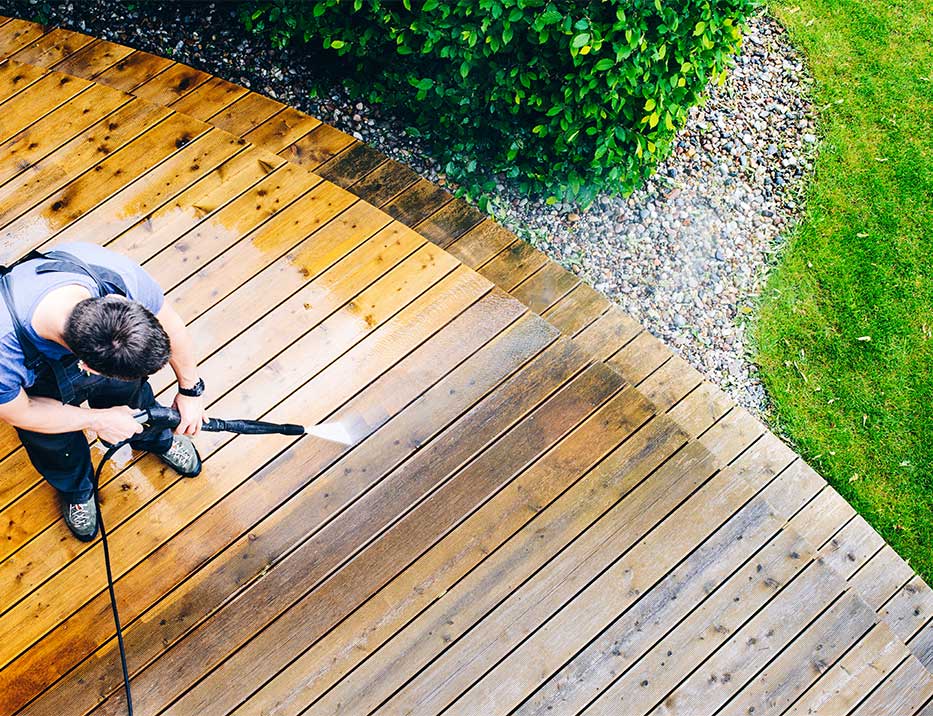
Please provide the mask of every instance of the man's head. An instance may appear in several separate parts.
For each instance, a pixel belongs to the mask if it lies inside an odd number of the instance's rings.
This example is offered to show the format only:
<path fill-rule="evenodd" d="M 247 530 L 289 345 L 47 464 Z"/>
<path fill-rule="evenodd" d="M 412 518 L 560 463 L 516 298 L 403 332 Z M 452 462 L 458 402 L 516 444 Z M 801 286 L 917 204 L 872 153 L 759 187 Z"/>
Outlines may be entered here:
<path fill-rule="evenodd" d="M 156 317 L 141 304 L 116 295 L 109 295 L 99 298 L 92 298 L 81 301 L 75 306 L 66 323 L 64 334 L 65 341 L 74 354 L 92 370 L 105 376 L 127 380 L 134 380 L 154 374 L 167 363 L 171 351 L 169 338 Z"/>

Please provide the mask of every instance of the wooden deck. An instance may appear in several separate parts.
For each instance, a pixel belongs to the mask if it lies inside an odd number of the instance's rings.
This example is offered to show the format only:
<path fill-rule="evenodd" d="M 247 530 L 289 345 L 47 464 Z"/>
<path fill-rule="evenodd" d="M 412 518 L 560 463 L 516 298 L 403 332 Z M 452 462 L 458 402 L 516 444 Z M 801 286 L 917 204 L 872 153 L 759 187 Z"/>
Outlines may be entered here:
<path fill-rule="evenodd" d="M 186 66 L 79 34 L 3 18 L 0 38 L 0 263 L 65 240 L 94 240 L 135 257 L 158 279 L 196 338 L 213 414 L 305 422 L 344 420 L 359 440 L 348 449 L 306 438 L 202 436 L 205 471 L 197 480 L 179 479 L 149 456 L 133 456 L 106 474 L 102 490 L 138 714 L 460 714 L 471 716 L 518 714 L 818 714 L 836 716 L 933 714 L 933 593 L 853 510 L 786 446 L 607 300 L 505 230 L 407 169 L 314 118 Z M 99 544 L 82 545 L 67 534 L 50 490 L 29 466 L 12 430 L 1 428 L 0 714 L 100 715 L 126 712 Z M 160 372 L 155 389 L 170 396 L 172 377 Z"/>

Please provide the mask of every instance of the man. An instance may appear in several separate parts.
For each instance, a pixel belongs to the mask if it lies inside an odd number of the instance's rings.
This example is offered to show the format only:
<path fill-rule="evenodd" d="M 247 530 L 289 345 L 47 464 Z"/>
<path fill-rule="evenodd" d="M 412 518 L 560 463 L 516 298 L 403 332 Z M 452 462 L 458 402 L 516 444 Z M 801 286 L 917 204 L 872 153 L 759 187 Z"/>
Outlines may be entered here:
<path fill-rule="evenodd" d="M 161 288 L 138 264 L 123 256 L 93 244 L 72 243 L 15 264 L 0 281 L 0 419 L 14 426 L 35 468 L 58 492 L 66 525 L 79 540 L 90 541 L 97 535 L 97 517 L 93 496 L 93 470 L 85 430 L 92 431 L 109 444 L 129 439 L 131 447 L 152 452 L 182 475 L 193 477 L 200 473 L 201 462 L 190 436 L 199 432 L 203 417 L 203 381 L 199 378 L 192 342 L 183 321 L 165 301 Z M 141 435 L 142 427 L 132 415 L 156 402 L 147 378 L 169 362 L 180 386 L 173 405 L 183 417 L 174 434 L 169 430 Z"/>

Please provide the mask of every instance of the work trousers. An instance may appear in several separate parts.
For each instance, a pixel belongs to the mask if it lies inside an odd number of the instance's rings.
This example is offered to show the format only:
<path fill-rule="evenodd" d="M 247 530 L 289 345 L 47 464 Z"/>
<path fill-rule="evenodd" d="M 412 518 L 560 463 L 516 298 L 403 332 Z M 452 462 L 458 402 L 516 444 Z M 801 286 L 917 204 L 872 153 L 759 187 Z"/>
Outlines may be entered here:
<path fill-rule="evenodd" d="M 72 504 L 89 500 L 93 492 L 93 472 L 89 447 L 84 433 L 80 431 L 56 434 L 46 434 L 16 429 L 35 469 Z M 74 397 L 68 404 L 79 405 L 86 401 L 91 408 L 106 408 L 123 405 L 135 408 L 147 408 L 157 404 L 148 380 L 125 381 L 96 375 L 89 375 L 80 370 L 76 360 L 67 363 L 63 378 L 69 381 Z M 159 454 L 168 450 L 172 443 L 172 430 L 166 429 L 158 431 L 146 431 L 129 442 L 132 448 Z M 61 400 L 61 391 L 51 370 L 45 364 L 39 368 L 36 383 L 25 391 L 32 397 L 48 397 Z"/>

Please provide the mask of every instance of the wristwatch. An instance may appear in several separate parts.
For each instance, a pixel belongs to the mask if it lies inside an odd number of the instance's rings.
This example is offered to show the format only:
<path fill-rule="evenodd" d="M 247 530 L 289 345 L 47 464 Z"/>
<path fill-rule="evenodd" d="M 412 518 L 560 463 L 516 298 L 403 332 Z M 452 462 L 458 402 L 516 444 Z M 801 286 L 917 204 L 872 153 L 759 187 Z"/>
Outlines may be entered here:
<path fill-rule="evenodd" d="M 203 378 L 199 378 L 195 385 L 190 388 L 183 388 L 179 385 L 178 393 L 186 397 L 199 397 L 204 393 L 205 387 Z"/>

